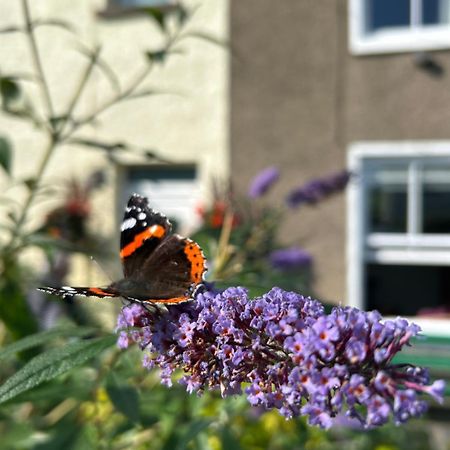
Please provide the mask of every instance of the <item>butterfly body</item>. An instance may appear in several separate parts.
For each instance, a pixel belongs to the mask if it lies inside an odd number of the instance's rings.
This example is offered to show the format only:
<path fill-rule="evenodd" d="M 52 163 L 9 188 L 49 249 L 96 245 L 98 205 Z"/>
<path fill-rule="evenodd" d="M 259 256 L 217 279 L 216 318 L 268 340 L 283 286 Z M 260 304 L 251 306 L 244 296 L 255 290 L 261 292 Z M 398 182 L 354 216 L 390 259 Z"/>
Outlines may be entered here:
<path fill-rule="evenodd" d="M 56 288 L 48 287 L 38 288 L 42 291 L 63 297 L 77 295 L 103 297 L 121 297 L 130 301 L 145 303 L 156 303 L 171 304 L 180 303 L 191 299 L 202 282 L 206 267 L 206 260 L 199 245 L 195 242 L 179 235 L 171 233 L 171 225 L 165 216 L 151 209 L 146 198 L 133 193 L 127 205 L 121 227 L 120 252 L 124 274 L 123 278 L 105 287 L 72 287 L 68 286 Z"/>

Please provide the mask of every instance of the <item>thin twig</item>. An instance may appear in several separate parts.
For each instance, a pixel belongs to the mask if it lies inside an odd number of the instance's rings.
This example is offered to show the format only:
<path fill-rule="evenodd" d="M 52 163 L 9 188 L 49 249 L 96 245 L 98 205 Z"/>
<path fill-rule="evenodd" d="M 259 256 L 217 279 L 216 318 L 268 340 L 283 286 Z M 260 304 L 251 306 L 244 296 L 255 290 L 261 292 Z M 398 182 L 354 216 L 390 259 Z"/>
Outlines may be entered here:
<path fill-rule="evenodd" d="M 69 121 L 78 102 L 90 76 L 99 56 L 101 48 L 99 47 L 95 49 L 88 64 L 83 72 L 76 90 L 75 90 L 72 98 L 67 109 L 65 116 Z"/>
<path fill-rule="evenodd" d="M 118 103 L 130 97 L 148 76 L 156 64 L 149 62 L 143 70 L 137 74 L 133 80 L 130 83 L 127 88 L 112 98 L 103 103 L 103 104 L 90 114 L 83 118 L 72 122 L 72 129 L 60 138 L 60 142 L 66 141 L 70 137 L 81 127 L 93 121 L 101 114 Z M 177 44 L 182 37 L 182 26 L 171 36 L 169 36 L 164 50 L 167 54 Z"/>
<path fill-rule="evenodd" d="M 44 151 L 43 157 L 36 173 L 34 186 L 29 189 L 28 195 L 22 208 L 21 214 L 17 220 L 16 225 L 13 231 L 9 247 L 13 251 L 15 241 L 20 234 L 21 231 L 26 219 L 28 211 L 31 205 L 38 190 L 39 183 L 46 168 L 48 162 L 56 145 L 55 140 L 51 137 L 45 150 Z"/>
<path fill-rule="evenodd" d="M 154 65 L 147 65 L 145 69 L 141 71 L 124 91 L 118 94 L 111 99 L 105 102 L 101 106 L 91 113 L 85 117 L 73 122 L 72 127 L 66 134 L 62 135 L 60 139 L 61 141 L 65 141 L 76 131 L 81 127 L 93 121 L 102 113 L 108 109 L 126 98 L 135 91 L 144 80 L 150 72 L 153 66 Z"/>
<path fill-rule="evenodd" d="M 26 33 L 28 37 L 32 57 L 34 65 L 39 77 L 44 99 L 47 107 L 48 113 L 50 117 L 54 117 L 54 110 L 52 100 L 50 93 L 48 84 L 44 73 L 36 40 L 34 34 L 34 28 L 32 23 L 29 9 L 28 0 L 22 0 L 22 4 L 25 21 L 26 29 Z"/>

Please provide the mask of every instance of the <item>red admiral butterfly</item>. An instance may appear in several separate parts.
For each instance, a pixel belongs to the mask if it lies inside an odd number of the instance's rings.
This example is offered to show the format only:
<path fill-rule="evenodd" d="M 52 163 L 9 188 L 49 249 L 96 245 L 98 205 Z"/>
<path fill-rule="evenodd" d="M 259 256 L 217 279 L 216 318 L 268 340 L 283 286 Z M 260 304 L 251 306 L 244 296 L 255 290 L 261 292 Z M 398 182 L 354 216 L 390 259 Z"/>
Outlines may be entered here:
<path fill-rule="evenodd" d="M 64 297 L 77 295 L 102 297 L 121 297 L 132 302 L 145 303 L 177 304 L 191 299 L 202 281 L 206 270 L 205 258 L 199 245 L 190 239 L 184 238 L 177 234 L 171 234 L 171 224 L 165 216 L 151 209 L 148 205 L 148 200 L 137 194 L 133 194 L 128 202 L 121 227 L 120 254 L 123 266 L 124 278 L 105 287 L 43 287 L 38 289 L 44 292 Z"/>

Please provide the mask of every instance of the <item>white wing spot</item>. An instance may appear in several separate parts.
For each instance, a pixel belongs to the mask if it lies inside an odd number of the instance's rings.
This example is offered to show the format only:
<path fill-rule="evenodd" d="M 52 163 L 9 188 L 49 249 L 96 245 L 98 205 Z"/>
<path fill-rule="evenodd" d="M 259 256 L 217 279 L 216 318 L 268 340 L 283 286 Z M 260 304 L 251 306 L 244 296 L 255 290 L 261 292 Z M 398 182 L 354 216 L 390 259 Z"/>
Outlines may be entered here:
<path fill-rule="evenodd" d="M 123 221 L 122 225 L 121 226 L 121 231 L 124 231 L 132 228 L 136 225 L 137 221 L 135 218 L 131 217 Z"/>
<path fill-rule="evenodd" d="M 144 220 L 146 218 L 146 214 L 144 212 L 140 212 L 142 213 L 139 213 L 138 218 L 140 220 Z"/>

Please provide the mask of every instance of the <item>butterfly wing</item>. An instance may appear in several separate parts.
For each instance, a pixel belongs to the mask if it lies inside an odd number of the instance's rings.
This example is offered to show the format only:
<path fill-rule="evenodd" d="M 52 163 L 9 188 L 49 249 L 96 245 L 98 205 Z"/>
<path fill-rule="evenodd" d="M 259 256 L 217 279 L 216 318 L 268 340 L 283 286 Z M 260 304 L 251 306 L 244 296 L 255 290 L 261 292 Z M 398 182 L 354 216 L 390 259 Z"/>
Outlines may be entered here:
<path fill-rule="evenodd" d="M 159 245 L 169 234 L 171 230 L 171 224 L 165 216 L 151 209 L 148 205 L 148 199 L 137 194 L 133 194 L 130 198 L 126 208 L 123 220 L 121 225 L 120 254 L 123 266 L 124 277 L 133 277 L 142 267 L 144 263 Z"/>
<path fill-rule="evenodd" d="M 93 296 L 102 298 L 109 297 L 117 297 L 121 294 L 116 290 L 109 287 L 104 288 L 96 287 L 76 287 L 64 286 L 62 287 L 41 287 L 37 288 L 38 290 L 49 294 L 64 297 L 72 297 L 76 295 L 85 296 Z"/>
<path fill-rule="evenodd" d="M 145 301 L 159 303 L 177 303 L 189 300 L 203 280 L 204 273 L 206 272 L 206 261 L 200 246 L 192 240 L 174 234 L 165 239 L 154 251 L 145 262 L 141 269 L 136 274 L 136 281 L 145 291 L 145 298 L 140 298 L 141 301 Z"/>
<path fill-rule="evenodd" d="M 120 254 L 123 266 L 124 278 L 104 288 L 94 287 L 43 287 L 38 289 L 44 292 L 64 297 L 68 297 L 76 295 L 100 297 L 122 297 L 131 301 L 170 304 L 174 304 L 190 300 L 201 283 L 206 269 L 206 260 L 199 245 L 192 240 L 176 235 L 170 235 L 171 229 L 171 224 L 165 216 L 151 209 L 146 198 L 133 193 L 127 205 L 121 227 Z"/>

